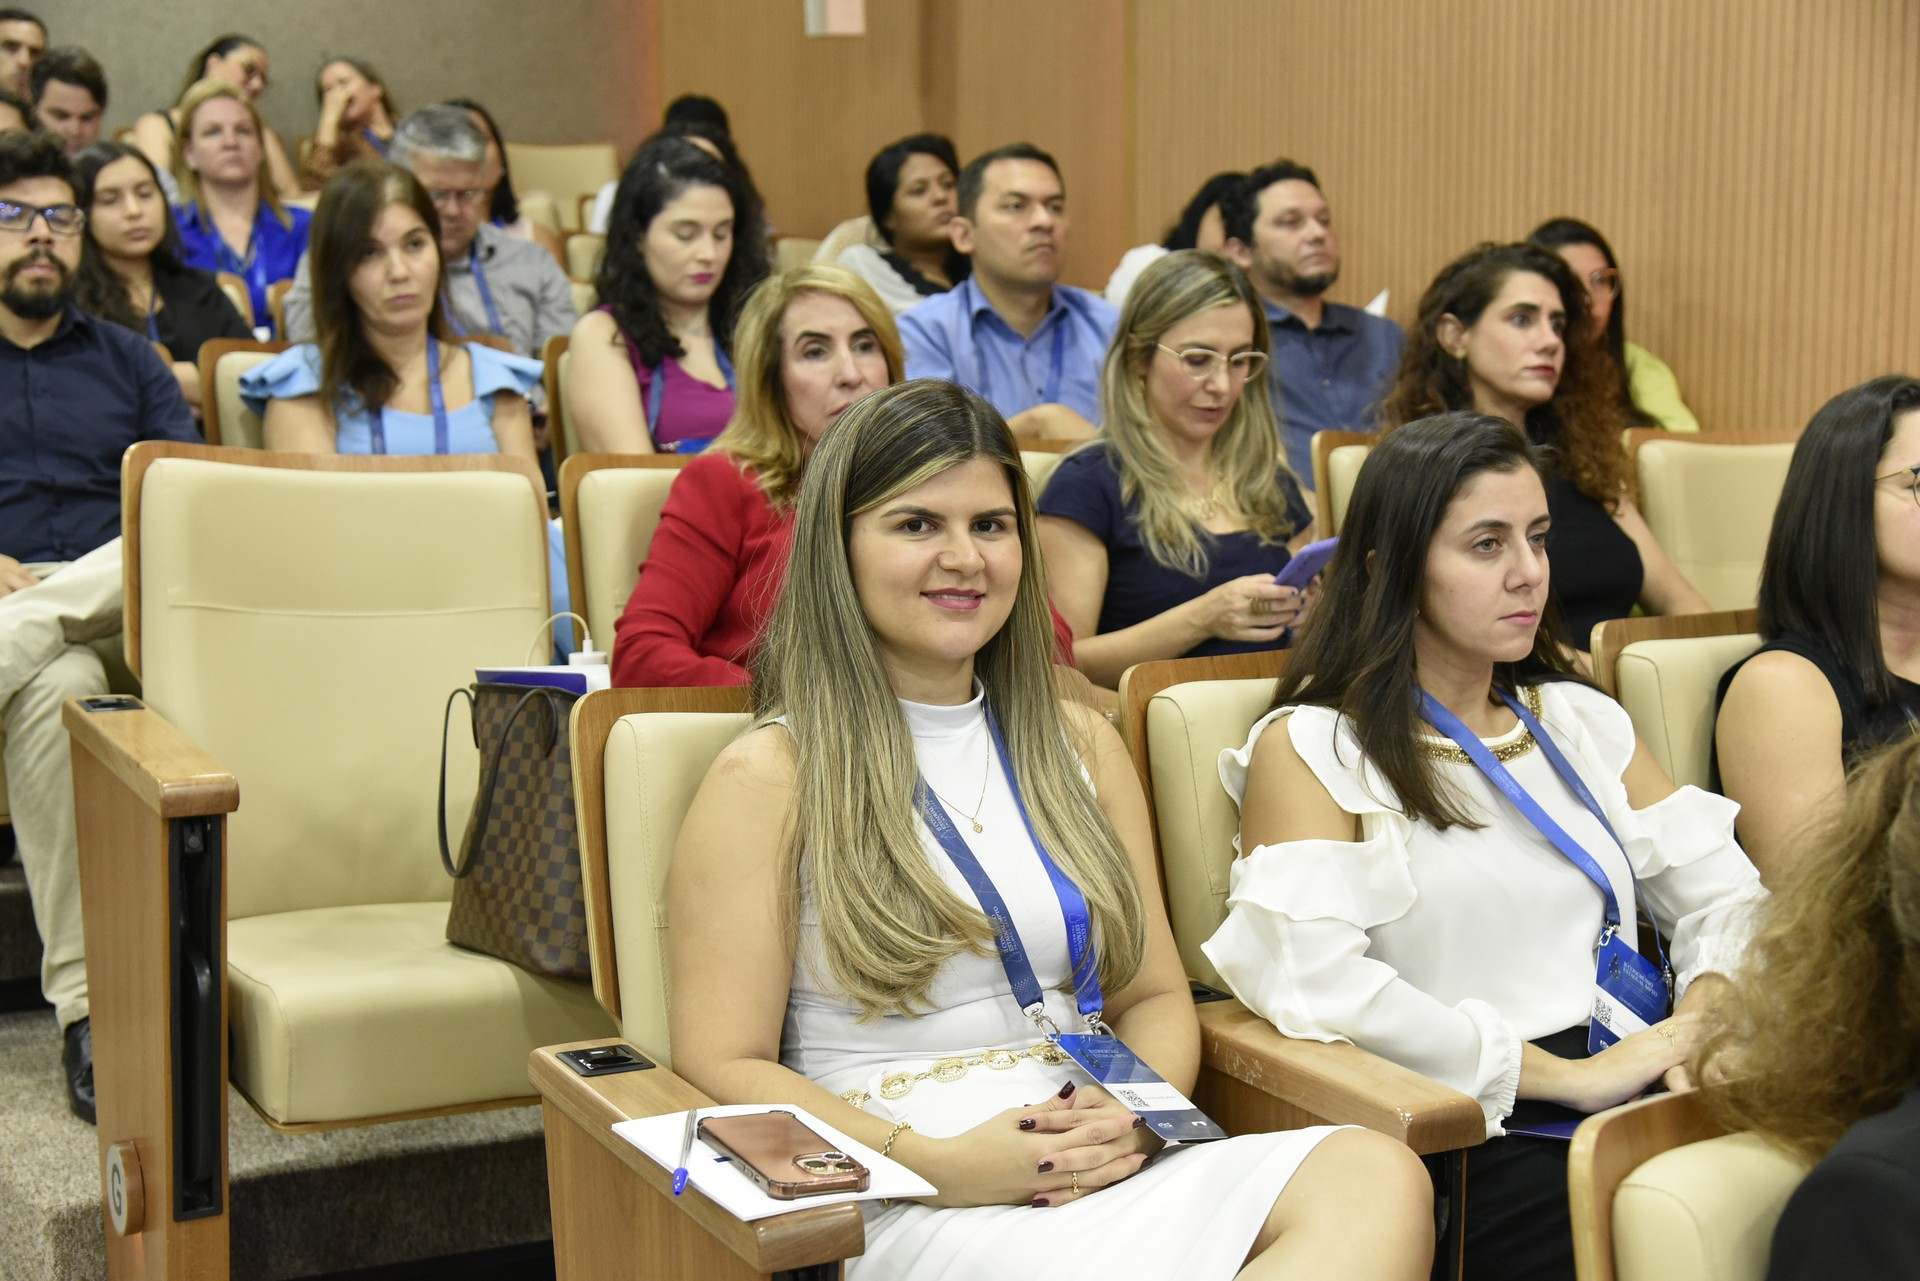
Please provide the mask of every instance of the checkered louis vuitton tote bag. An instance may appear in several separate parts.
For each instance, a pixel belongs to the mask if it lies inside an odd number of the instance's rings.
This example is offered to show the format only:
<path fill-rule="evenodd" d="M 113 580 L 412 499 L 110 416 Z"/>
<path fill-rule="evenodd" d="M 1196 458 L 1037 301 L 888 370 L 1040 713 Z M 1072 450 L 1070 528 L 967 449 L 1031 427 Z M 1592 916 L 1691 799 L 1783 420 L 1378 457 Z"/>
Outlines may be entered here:
<path fill-rule="evenodd" d="M 483 682 L 452 692 L 445 716 L 450 721 L 456 700 L 467 698 L 475 744 L 480 753 L 479 783 L 456 865 L 449 845 L 446 815 L 447 729 L 444 722 L 438 833 L 443 866 L 457 880 L 445 936 L 455 945 L 490 954 L 546 977 L 585 979 L 590 976 L 586 916 L 572 788 L 568 720 L 576 695 L 560 689 Z"/>

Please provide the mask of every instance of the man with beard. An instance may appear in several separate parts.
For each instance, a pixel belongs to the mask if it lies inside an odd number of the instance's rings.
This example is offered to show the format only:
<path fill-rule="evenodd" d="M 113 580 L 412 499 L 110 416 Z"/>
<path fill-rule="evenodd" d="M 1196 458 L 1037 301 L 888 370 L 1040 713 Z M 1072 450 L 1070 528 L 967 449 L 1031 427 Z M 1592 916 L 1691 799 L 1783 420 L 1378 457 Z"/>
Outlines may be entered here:
<path fill-rule="evenodd" d="M 0 134 L 0 727 L 14 832 L 43 946 L 42 990 L 63 1029 L 63 1062 L 72 1110 L 90 1123 L 95 1118 L 90 1029 L 69 743 L 60 718 L 65 699 L 109 691 L 104 655 L 118 653 L 121 624 L 120 460 L 128 445 L 146 439 L 198 440 L 191 415 L 168 365 L 139 334 L 80 312 L 71 302 L 86 216 L 74 203 L 70 166 L 57 139 L 44 133 Z"/>
<path fill-rule="evenodd" d="M 1324 295 L 1337 279 L 1340 260 L 1331 214 L 1314 172 L 1287 159 L 1256 170 L 1221 200 L 1226 255 L 1245 271 L 1264 301 L 1271 332 L 1272 354 L 1268 375 L 1287 459 L 1302 483 L 1312 487 L 1311 438 L 1323 430 L 1373 431 L 1377 404 L 1392 382 L 1405 338 L 1399 326 L 1390 320 L 1325 300 Z"/>
<path fill-rule="evenodd" d="M 1092 436 L 1100 419 L 1100 371 L 1118 320 L 1118 310 L 1094 293 L 1059 284 L 1069 232 L 1063 181 L 1053 157 L 1028 143 L 998 147 L 971 160 L 958 175 L 956 212 L 947 229 L 957 251 L 972 258 L 971 276 L 958 287 L 913 306 L 898 316 L 908 378 L 939 377 L 965 385 L 994 405 L 1017 434 L 1073 440 Z"/>

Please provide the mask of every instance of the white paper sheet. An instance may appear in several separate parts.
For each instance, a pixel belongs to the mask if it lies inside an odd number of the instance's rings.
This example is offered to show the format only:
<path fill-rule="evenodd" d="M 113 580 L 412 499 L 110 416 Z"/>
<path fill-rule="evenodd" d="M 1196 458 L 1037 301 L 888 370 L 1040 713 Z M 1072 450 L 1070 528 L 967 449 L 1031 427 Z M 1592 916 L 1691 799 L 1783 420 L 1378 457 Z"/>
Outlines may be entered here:
<path fill-rule="evenodd" d="M 866 1200 L 911 1198 L 935 1195 L 936 1189 L 904 1166 L 855 1141 L 801 1109 L 790 1105 L 751 1104 L 718 1106 L 699 1109 L 701 1119 L 780 1110 L 788 1112 L 839 1149 L 861 1161 L 872 1172 L 867 1192 L 830 1194 L 783 1201 L 768 1196 L 701 1138 L 696 1136 L 688 1162 L 689 1184 L 738 1219 L 751 1221 L 814 1206 Z M 676 1169 L 687 1115 L 683 1112 L 617 1123 L 613 1131 L 670 1171 Z"/>

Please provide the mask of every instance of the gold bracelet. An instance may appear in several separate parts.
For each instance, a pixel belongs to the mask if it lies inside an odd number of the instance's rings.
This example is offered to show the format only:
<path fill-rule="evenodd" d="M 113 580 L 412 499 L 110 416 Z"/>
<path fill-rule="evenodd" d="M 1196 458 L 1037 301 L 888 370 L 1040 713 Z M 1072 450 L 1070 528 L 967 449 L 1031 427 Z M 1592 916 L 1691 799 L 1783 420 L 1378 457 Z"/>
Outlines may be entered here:
<path fill-rule="evenodd" d="M 891 1149 L 899 1135 L 903 1132 L 912 1128 L 909 1123 L 903 1121 L 896 1124 L 893 1128 L 880 1151 L 880 1155 L 884 1158 L 889 1157 Z"/>

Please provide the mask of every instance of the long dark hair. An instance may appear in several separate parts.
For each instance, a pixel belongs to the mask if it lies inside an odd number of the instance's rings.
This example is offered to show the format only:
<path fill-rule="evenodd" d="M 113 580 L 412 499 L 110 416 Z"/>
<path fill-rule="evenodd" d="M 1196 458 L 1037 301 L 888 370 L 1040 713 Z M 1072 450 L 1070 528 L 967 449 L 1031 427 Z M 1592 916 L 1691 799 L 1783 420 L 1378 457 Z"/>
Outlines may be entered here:
<path fill-rule="evenodd" d="M 266 50 L 259 41 L 238 33 L 228 33 L 217 38 L 196 54 L 190 64 L 186 75 L 174 100 L 178 102 L 193 85 L 205 77 L 206 63 L 214 57 L 227 58 L 236 50 L 248 47 Z"/>
<path fill-rule="evenodd" d="M 1431 544 L 1452 502 L 1475 475 L 1531 468 L 1544 479 L 1550 469 L 1547 455 L 1504 419 L 1472 412 L 1448 412 L 1411 423 L 1385 437 L 1371 450 L 1352 491 L 1337 551 L 1325 574 L 1321 595 L 1277 687 L 1273 706 L 1310 705 L 1334 708 L 1350 722 L 1365 759 L 1385 779 L 1406 818 L 1440 828 L 1481 826 L 1454 795 L 1418 741 L 1414 629 Z M 1565 651 L 1557 605 L 1550 594 L 1529 655 L 1516 663 L 1494 665 L 1494 686 L 1509 692 L 1545 680 L 1579 680 Z"/>
<path fill-rule="evenodd" d="M 473 99 L 457 98 L 447 100 L 446 105 L 460 108 L 473 113 L 481 118 L 501 158 L 501 179 L 494 192 L 488 215 L 490 220 L 505 225 L 518 221 L 519 209 L 503 135 L 491 114 L 483 105 Z"/>
<path fill-rule="evenodd" d="M 1899 698 L 1881 649 L 1875 557 L 1874 476 L 1915 460 L 1884 458 L 1898 416 L 1920 409 L 1920 378 L 1884 375 L 1836 395 L 1814 415 L 1796 444 L 1771 529 L 1758 591 L 1759 632 L 1768 642 L 1788 633 L 1807 637 L 1836 656 L 1871 711 Z"/>
<path fill-rule="evenodd" d="M 1229 171 L 1216 174 L 1206 180 L 1183 209 L 1179 218 L 1168 231 L 1161 245 L 1169 251 L 1196 248 L 1200 225 L 1209 210 L 1222 203 L 1228 193 L 1237 190 L 1247 181 L 1247 174 Z"/>
<path fill-rule="evenodd" d="M 398 375 L 369 342 L 349 285 L 382 211 L 391 204 L 405 204 L 421 217 L 438 253 L 440 225 L 429 194 L 409 170 L 369 156 L 344 167 L 324 186 L 309 229 L 314 325 L 322 359 L 321 396 L 331 410 L 344 403 L 349 391 L 367 411 L 384 406 L 398 385 Z M 454 339 L 444 312 L 444 262 L 428 320 L 429 333 L 445 343 Z"/>
<path fill-rule="evenodd" d="M 1436 332 L 1448 314 L 1465 326 L 1474 326 L 1514 273 L 1540 274 L 1555 286 L 1567 316 L 1564 365 L 1553 399 L 1528 412 L 1526 426 L 1532 439 L 1556 448 L 1560 473 L 1583 493 L 1612 511 L 1631 480 L 1620 433 L 1626 425 L 1610 391 L 1615 375 L 1584 317 L 1589 315 L 1586 291 L 1559 255 L 1526 243 L 1484 243 L 1445 266 L 1420 299 L 1418 318 L 1408 335 L 1395 382 L 1380 410 L 1384 430 L 1442 413 L 1475 408 L 1466 362 L 1445 351 Z"/>
<path fill-rule="evenodd" d="M 680 357 L 686 353 L 660 313 L 655 287 L 646 266 L 642 243 L 652 223 L 666 205 L 691 186 L 713 186 L 727 193 L 736 214 L 729 261 L 708 307 L 714 341 L 731 356 L 733 324 L 744 298 L 769 271 L 765 244 L 759 229 L 742 221 L 740 190 L 734 174 L 696 145 L 679 137 L 658 137 L 643 145 L 629 164 L 617 188 L 609 223 L 606 250 L 595 281 L 600 299 L 609 306 L 621 331 L 634 343 L 644 364 L 654 365 L 667 356 Z"/>
<path fill-rule="evenodd" d="M 1618 262 L 1608 242 L 1598 230 L 1585 222 L 1568 217 L 1558 217 L 1541 224 L 1527 238 L 1527 243 L 1556 253 L 1565 246 L 1578 244 L 1593 247 L 1616 274 L 1614 299 L 1606 328 L 1601 337 L 1602 345 L 1616 365 L 1618 376 L 1618 400 L 1621 409 L 1633 426 L 1653 426 L 1655 421 L 1633 402 L 1626 370 L 1624 304 L 1624 294 L 1618 273 Z"/>
<path fill-rule="evenodd" d="M 135 147 L 114 140 L 94 143 L 73 158 L 73 184 L 77 206 L 91 212 L 98 175 L 108 166 L 124 159 L 136 159 L 144 167 L 160 194 L 162 237 L 149 256 L 158 289 L 158 277 L 181 271 L 181 241 L 158 174 L 150 159 Z M 75 301 L 83 311 L 145 334 L 146 317 L 135 308 L 124 280 L 105 262 L 90 221 L 83 240 L 81 260 L 75 282 Z"/>

